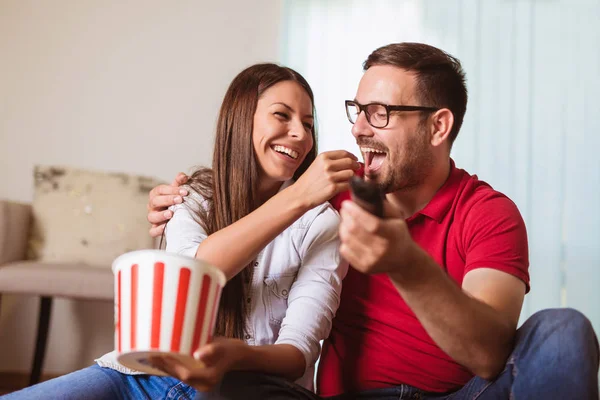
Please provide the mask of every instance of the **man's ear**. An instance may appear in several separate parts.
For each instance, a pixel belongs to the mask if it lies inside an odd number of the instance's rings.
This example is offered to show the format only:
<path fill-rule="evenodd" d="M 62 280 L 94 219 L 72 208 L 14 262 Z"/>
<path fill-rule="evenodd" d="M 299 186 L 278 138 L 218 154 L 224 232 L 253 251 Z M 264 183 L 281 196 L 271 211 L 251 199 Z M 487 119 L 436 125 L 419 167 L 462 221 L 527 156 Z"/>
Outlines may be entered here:
<path fill-rule="evenodd" d="M 436 147 L 440 146 L 442 144 L 448 140 L 453 126 L 454 121 L 454 117 L 451 111 L 447 108 L 443 108 L 434 113 L 431 117 L 432 125 L 431 140 L 431 144 Z"/>

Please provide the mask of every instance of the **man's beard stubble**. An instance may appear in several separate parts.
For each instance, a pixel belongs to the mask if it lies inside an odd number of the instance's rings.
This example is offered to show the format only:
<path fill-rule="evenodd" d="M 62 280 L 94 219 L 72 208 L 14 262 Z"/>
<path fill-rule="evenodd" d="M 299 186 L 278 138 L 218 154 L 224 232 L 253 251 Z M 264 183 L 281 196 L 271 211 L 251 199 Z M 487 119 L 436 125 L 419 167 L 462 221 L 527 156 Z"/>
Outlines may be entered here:
<path fill-rule="evenodd" d="M 389 163 L 386 176 L 379 176 L 375 182 L 381 191 L 385 193 L 390 193 L 398 191 L 409 191 L 422 184 L 430 174 L 434 163 L 433 155 L 429 147 L 430 143 L 424 126 L 420 125 L 419 130 L 407 143 L 401 161 L 395 162 L 392 158 L 388 161 Z"/>

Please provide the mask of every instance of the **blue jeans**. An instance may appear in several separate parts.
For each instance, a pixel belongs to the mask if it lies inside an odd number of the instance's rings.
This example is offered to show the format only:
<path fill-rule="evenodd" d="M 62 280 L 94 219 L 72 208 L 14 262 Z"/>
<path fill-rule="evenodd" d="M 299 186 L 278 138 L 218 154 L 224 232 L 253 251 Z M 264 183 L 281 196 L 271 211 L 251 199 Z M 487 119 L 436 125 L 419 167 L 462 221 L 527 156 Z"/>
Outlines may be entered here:
<path fill-rule="evenodd" d="M 517 332 L 515 347 L 503 372 L 493 382 L 476 377 L 456 392 L 443 394 L 427 393 L 416 388 L 405 385 L 337 396 L 330 399 L 341 400 L 359 399 L 363 400 L 412 399 L 435 400 L 548 399 L 598 399 L 598 370 L 600 353 L 597 340 L 589 320 L 573 309 L 552 309 L 539 312 L 530 317 Z M 222 383 L 219 394 L 196 393 L 192 388 L 173 378 L 139 375 L 131 376 L 97 366 L 93 366 L 3 397 L 1 399 L 81 399 L 86 400 L 131 399 L 194 399 L 200 400 L 215 399 L 283 399 L 316 400 L 318 396 L 284 379 L 263 374 L 246 372 L 234 372 L 227 374 Z"/>
<path fill-rule="evenodd" d="M 24 389 L 1 397 L 4 400 L 18 399 L 23 400 L 45 400 L 49 399 L 72 400 L 94 400 L 167 399 L 194 400 L 197 391 L 174 378 L 143 375 L 127 375 L 111 369 L 101 367 L 95 364 L 86 368 Z"/>

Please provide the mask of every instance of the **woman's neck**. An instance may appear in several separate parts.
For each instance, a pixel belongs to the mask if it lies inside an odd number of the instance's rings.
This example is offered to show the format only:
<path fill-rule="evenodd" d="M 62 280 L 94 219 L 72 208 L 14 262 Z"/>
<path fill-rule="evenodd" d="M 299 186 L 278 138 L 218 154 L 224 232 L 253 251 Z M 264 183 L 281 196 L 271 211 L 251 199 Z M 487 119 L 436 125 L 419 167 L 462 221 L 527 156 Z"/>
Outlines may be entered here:
<path fill-rule="evenodd" d="M 267 181 L 263 179 L 260 184 L 258 190 L 258 199 L 261 205 L 263 204 L 276 194 L 277 194 L 284 182 L 278 181 Z"/>

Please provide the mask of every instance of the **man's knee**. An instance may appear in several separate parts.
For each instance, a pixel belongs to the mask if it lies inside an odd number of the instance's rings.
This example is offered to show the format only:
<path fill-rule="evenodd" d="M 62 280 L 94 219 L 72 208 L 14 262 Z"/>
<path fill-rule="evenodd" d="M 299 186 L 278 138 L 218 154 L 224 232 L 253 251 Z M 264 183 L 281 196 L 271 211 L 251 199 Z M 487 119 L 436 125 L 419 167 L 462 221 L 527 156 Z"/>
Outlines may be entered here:
<path fill-rule="evenodd" d="M 543 310 L 531 316 L 518 331 L 515 349 L 509 361 L 513 366 L 512 370 L 515 381 L 512 389 L 526 399 L 528 392 L 546 396 L 541 398 L 597 398 L 598 388 L 598 367 L 599 357 L 598 342 L 590 321 L 581 313 L 573 309 L 564 308 Z M 569 397 L 557 394 L 566 391 L 570 393 Z"/>
<path fill-rule="evenodd" d="M 534 335 L 528 342 L 531 340 L 541 346 L 545 343 L 552 346 L 559 344 L 562 349 L 574 354 L 586 355 L 592 358 L 598 364 L 599 352 L 597 338 L 591 323 L 581 312 L 571 308 L 554 308 L 540 311 L 534 314 L 527 320 L 523 326 L 525 334 Z"/>
<path fill-rule="evenodd" d="M 590 337 L 595 336 L 593 328 L 588 318 L 584 316 L 581 312 L 571 308 L 556 308 L 539 311 L 534 314 L 525 322 L 524 326 L 530 324 L 535 325 L 536 329 L 543 332 L 546 331 L 549 333 L 556 332 L 578 332 L 584 337 Z"/>

